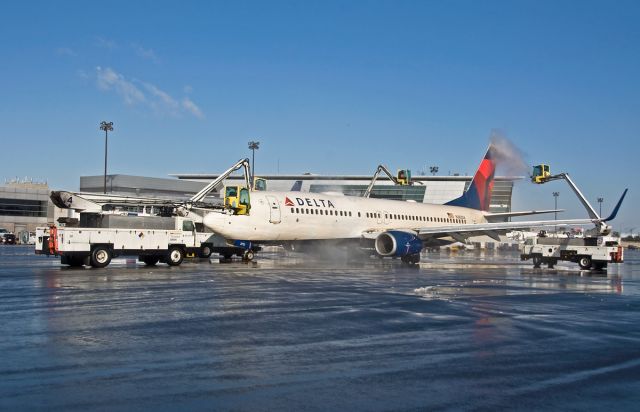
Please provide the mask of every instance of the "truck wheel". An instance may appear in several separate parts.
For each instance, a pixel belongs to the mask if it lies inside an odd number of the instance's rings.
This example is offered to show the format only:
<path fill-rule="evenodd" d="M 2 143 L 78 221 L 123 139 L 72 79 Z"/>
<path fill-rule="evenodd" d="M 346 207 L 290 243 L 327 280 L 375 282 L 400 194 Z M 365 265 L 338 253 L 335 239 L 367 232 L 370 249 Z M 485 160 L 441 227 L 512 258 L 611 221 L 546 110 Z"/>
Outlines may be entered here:
<path fill-rule="evenodd" d="M 142 260 L 147 266 L 155 266 L 159 261 L 160 260 L 158 256 L 144 256 L 143 255 Z"/>
<path fill-rule="evenodd" d="M 590 268 L 592 264 L 592 261 L 590 257 L 588 256 L 581 256 L 578 261 L 578 263 L 581 269 L 585 270 Z"/>
<path fill-rule="evenodd" d="M 178 246 L 173 246 L 169 248 L 168 254 L 166 259 L 166 263 L 171 266 L 177 266 L 181 264 L 184 258 L 184 252 L 182 248 Z"/>
<path fill-rule="evenodd" d="M 244 252 L 244 257 L 243 255 L 244 260 L 248 261 L 252 261 L 254 258 L 254 252 L 250 250 L 248 250 Z"/>
<path fill-rule="evenodd" d="M 96 246 L 91 253 L 90 259 L 90 263 L 92 267 L 97 268 L 102 268 L 107 266 L 110 262 L 112 258 L 112 253 L 109 247 L 105 246 Z"/>
<path fill-rule="evenodd" d="M 201 248 L 200 253 L 200 257 L 203 258 L 209 258 L 212 253 L 211 247 L 207 245 L 203 245 Z"/>
<path fill-rule="evenodd" d="M 74 256 L 72 256 L 68 258 L 67 263 L 70 267 L 82 267 L 84 262 L 82 257 Z"/>
<path fill-rule="evenodd" d="M 540 267 L 542 263 L 542 258 L 543 257 L 535 255 L 537 256 L 533 256 L 532 259 L 534 268 L 540 268 Z"/>

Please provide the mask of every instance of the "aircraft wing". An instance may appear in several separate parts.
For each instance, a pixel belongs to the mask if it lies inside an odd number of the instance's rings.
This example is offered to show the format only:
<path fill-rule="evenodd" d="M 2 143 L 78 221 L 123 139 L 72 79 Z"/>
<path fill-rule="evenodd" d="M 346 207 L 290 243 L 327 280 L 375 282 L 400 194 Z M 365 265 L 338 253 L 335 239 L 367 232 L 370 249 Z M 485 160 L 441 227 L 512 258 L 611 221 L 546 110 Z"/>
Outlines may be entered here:
<path fill-rule="evenodd" d="M 569 219 L 567 220 L 554 220 L 509 222 L 489 223 L 485 223 L 458 225 L 446 225 L 433 227 L 409 229 L 395 229 L 397 230 L 406 231 L 414 233 L 423 240 L 450 237 L 462 242 L 468 237 L 481 236 L 485 235 L 490 237 L 497 241 L 500 241 L 499 235 L 514 230 L 543 227 L 564 226 L 593 224 L 595 220 L 589 219 Z M 363 238 L 374 239 L 381 233 L 388 230 L 395 230 L 392 228 L 385 228 L 368 231 L 362 234 Z"/>
<path fill-rule="evenodd" d="M 451 225 L 423 228 L 416 230 L 418 236 L 422 239 L 452 237 L 457 240 L 462 240 L 468 237 L 486 235 L 496 240 L 499 240 L 499 234 L 513 230 L 524 229 L 535 227 L 546 227 L 576 225 L 592 224 L 595 222 L 590 219 L 570 219 L 566 220 L 555 220 L 510 222 L 486 223 L 459 225 Z"/>
<path fill-rule="evenodd" d="M 538 210 L 510 212 L 489 213 L 488 212 L 484 214 L 485 218 L 490 222 L 495 220 L 508 218 L 522 216 L 551 213 L 558 212 L 564 212 L 564 209 L 553 209 L 549 210 Z"/>

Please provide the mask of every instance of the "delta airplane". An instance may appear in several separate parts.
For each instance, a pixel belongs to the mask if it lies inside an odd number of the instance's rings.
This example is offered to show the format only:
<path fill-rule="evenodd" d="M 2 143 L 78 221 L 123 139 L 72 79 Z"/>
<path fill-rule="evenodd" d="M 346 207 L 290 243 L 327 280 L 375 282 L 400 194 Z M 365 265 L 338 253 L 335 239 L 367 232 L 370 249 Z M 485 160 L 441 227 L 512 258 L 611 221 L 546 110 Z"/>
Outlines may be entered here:
<path fill-rule="evenodd" d="M 204 225 L 223 237 L 231 244 L 251 249 L 252 244 L 273 244 L 288 245 L 300 250 L 306 245 L 328 242 L 339 245 L 344 244 L 372 250 L 380 257 L 399 257 L 407 264 L 419 263 L 421 250 L 425 247 L 463 241 L 469 237 L 485 235 L 499 241 L 499 235 L 511 230 L 562 225 L 603 224 L 614 218 L 622 198 L 609 218 L 506 222 L 504 218 L 542 213 L 548 213 L 553 211 L 536 211 L 497 213 L 489 213 L 497 155 L 495 147 L 490 145 L 467 191 L 461 196 L 444 204 L 430 204 L 405 201 L 348 196 L 337 193 L 319 193 L 256 191 L 250 191 L 250 201 L 247 214 L 235 214 L 233 209 L 209 212 L 203 218 Z"/>

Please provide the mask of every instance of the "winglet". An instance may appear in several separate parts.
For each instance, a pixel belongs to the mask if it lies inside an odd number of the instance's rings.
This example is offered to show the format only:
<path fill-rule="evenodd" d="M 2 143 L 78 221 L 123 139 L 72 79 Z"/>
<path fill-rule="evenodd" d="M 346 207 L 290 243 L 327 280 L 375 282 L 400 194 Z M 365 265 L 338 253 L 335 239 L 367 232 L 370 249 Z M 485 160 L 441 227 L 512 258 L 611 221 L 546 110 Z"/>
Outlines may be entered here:
<path fill-rule="evenodd" d="M 627 187 L 623 193 L 610 216 L 603 220 L 605 222 L 611 221 L 611 220 L 615 219 L 623 201 L 627 193 L 628 189 Z"/>

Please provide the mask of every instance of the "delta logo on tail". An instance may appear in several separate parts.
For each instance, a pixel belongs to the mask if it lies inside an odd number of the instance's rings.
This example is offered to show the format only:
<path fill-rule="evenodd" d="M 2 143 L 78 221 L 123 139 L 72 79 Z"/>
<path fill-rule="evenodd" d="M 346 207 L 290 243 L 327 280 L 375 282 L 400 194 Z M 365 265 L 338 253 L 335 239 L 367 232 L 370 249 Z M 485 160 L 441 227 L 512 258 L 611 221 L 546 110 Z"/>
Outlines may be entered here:
<path fill-rule="evenodd" d="M 489 209 L 494 182 L 494 177 L 496 164 L 493 145 L 491 144 L 476 173 L 468 190 L 461 196 L 447 203 L 447 205 L 466 207 L 484 211 L 488 211 Z"/>

